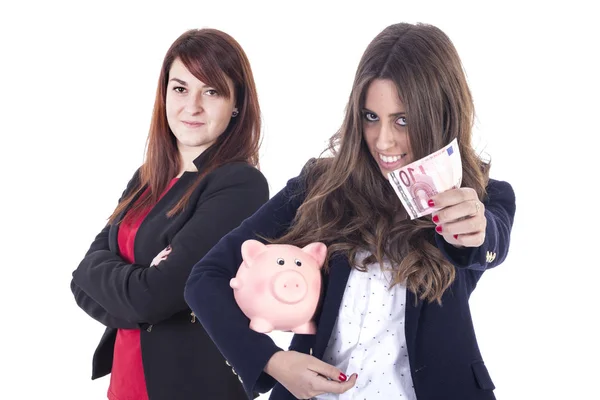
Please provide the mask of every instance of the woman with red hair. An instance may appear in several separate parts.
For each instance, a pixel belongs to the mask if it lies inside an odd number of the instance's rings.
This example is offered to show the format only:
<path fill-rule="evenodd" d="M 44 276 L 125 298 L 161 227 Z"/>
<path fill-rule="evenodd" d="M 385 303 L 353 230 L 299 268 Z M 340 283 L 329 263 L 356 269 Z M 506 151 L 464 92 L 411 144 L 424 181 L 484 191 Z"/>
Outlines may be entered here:
<path fill-rule="evenodd" d="M 71 287 L 77 303 L 86 313 L 107 327 L 94 355 L 92 380 L 112 373 L 107 397 L 112 400 L 175 399 L 247 399 L 241 384 L 185 302 L 183 290 L 192 267 L 227 233 L 256 211 L 269 197 L 267 181 L 257 168 L 261 125 L 259 105 L 251 68 L 243 49 L 231 36 L 214 29 L 188 30 L 172 44 L 165 56 L 160 74 L 144 163 L 134 174 L 104 229 L 99 233 L 73 275 Z"/>

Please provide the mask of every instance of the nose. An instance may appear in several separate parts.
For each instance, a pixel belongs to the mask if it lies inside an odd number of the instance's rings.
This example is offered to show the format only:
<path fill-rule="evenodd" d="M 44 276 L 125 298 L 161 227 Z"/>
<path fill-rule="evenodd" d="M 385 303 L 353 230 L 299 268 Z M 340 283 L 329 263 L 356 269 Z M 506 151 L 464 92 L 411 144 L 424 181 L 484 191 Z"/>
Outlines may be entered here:
<path fill-rule="evenodd" d="M 291 270 L 283 271 L 275 276 L 272 282 L 272 294 L 277 300 L 285 304 L 295 304 L 303 300 L 307 296 L 308 286 L 306 280 L 302 274 L 297 271 Z"/>
<path fill-rule="evenodd" d="M 395 146 L 395 141 L 393 127 L 391 127 L 386 124 L 381 124 L 375 143 L 376 150 L 381 151 L 379 152 L 384 152 Z"/>
<path fill-rule="evenodd" d="M 195 115 L 203 111 L 202 102 L 202 98 L 201 91 L 197 93 L 191 93 L 186 99 L 184 110 L 191 115 Z"/>

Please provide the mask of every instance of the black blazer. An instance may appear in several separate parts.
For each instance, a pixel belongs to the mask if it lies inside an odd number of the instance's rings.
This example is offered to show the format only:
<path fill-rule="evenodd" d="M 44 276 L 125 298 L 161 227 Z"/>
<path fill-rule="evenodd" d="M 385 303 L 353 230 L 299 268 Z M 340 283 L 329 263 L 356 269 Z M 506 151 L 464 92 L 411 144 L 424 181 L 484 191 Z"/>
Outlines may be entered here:
<path fill-rule="evenodd" d="M 198 172 L 185 172 L 146 217 L 137 233 L 135 240 L 135 264 L 127 264 L 119 255 L 117 237 L 119 224 L 106 226 L 96 238 L 81 263 L 73 273 L 71 288 L 77 303 L 86 313 L 107 327 L 94 355 L 92 380 L 111 372 L 117 328 L 140 328 L 142 354 L 145 377 L 150 400 L 223 399 L 246 399 L 244 391 L 237 377 L 225 363 L 224 359 L 186 304 L 183 295 L 184 286 L 193 265 L 200 259 L 228 232 L 237 226 L 269 199 L 267 181 L 259 170 L 245 163 L 231 163 L 218 168 L 203 178 L 184 211 L 170 219 L 165 216 L 198 177 Z M 154 257 L 168 245 L 173 247 L 169 257 L 157 266 L 148 268 Z M 124 193 L 128 193 L 138 179 L 137 171 Z M 202 171 L 203 155 L 193 162 Z"/>
<path fill-rule="evenodd" d="M 484 201 L 487 220 L 486 238 L 484 244 L 478 248 L 455 248 L 436 235 L 436 245 L 456 267 L 456 280 L 443 296 L 443 306 L 417 301 L 411 292 L 407 290 L 405 328 L 411 373 L 417 398 L 421 400 L 449 400 L 494 399 L 493 384 L 479 351 L 470 314 L 468 300 L 483 272 L 501 263 L 507 255 L 515 210 L 515 197 L 511 186 L 505 182 L 490 180 L 487 188 L 489 197 Z M 246 239 L 264 237 L 280 237 L 289 226 L 307 193 L 302 175 L 289 181 L 286 187 L 239 227 L 223 238 L 193 269 L 185 288 L 185 299 L 226 358 L 243 380 L 244 387 L 249 397 L 255 392 L 265 392 L 273 388 L 271 399 L 285 400 L 294 398 L 286 389 L 263 371 L 267 362 L 274 353 L 280 350 L 268 336 L 249 330 L 249 322 L 235 302 L 229 281 L 236 273 L 241 261 L 241 245 Z M 351 267 L 347 257 L 338 255 L 331 257 L 329 274 L 324 277 L 324 295 L 322 305 L 316 314 L 317 335 L 294 335 L 289 349 L 322 358 L 337 317 Z M 219 308 L 211 307 L 210 303 L 219 303 Z"/>

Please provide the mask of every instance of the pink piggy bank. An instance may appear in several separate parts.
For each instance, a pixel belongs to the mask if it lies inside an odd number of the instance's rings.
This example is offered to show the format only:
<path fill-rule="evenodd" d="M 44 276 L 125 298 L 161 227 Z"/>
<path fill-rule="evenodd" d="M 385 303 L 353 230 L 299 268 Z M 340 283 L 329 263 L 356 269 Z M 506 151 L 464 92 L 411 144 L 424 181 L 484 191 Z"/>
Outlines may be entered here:
<path fill-rule="evenodd" d="M 318 242 L 310 244 L 302 248 L 285 244 L 266 245 L 256 240 L 247 240 L 242 245 L 241 250 L 243 261 L 236 275 L 230 282 L 237 303 L 242 311 L 250 320 L 250 328 L 256 332 L 267 333 L 273 330 L 290 331 L 301 334 L 316 334 L 316 327 L 312 319 L 319 300 L 321 288 L 321 271 L 327 252 L 326 245 Z"/>

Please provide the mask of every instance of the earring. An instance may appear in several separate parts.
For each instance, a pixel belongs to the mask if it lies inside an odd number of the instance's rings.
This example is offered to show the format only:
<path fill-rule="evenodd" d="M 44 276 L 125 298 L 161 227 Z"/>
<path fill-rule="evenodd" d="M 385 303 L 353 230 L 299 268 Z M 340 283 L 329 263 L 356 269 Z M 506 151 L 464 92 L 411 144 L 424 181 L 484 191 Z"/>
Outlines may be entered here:
<path fill-rule="evenodd" d="M 239 112 L 237 108 L 235 108 L 232 113 L 232 117 L 234 117 L 234 118 L 238 116 L 239 114 Z"/>

